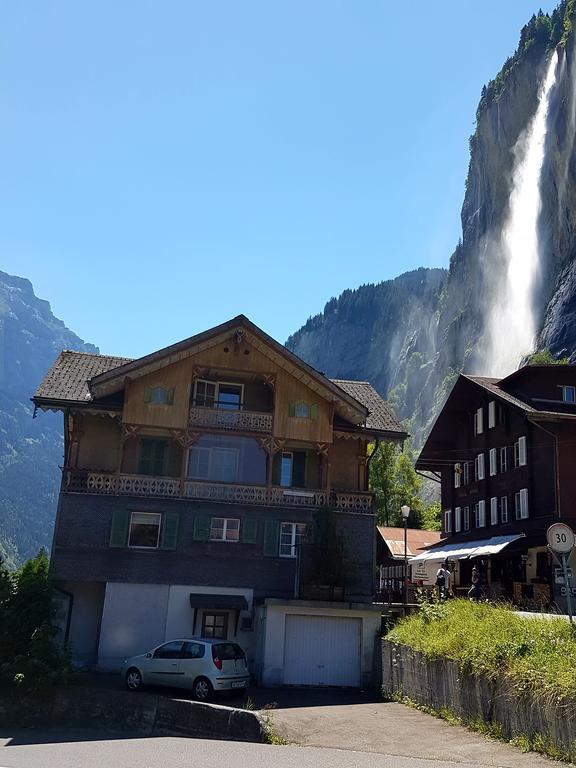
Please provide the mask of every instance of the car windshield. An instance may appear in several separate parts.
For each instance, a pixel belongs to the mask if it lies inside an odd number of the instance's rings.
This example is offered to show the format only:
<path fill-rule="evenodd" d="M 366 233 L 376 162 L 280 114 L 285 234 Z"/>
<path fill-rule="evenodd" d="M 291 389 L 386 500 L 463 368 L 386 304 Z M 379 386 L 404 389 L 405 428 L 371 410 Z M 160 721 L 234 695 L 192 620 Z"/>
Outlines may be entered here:
<path fill-rule="evenodd" d="M 218 658 L 223 661 L 228 660 L 245 659 L 245 654 L 241 647 L 233 643 L 222 643 L 213 646 L 213 657 Z"/>

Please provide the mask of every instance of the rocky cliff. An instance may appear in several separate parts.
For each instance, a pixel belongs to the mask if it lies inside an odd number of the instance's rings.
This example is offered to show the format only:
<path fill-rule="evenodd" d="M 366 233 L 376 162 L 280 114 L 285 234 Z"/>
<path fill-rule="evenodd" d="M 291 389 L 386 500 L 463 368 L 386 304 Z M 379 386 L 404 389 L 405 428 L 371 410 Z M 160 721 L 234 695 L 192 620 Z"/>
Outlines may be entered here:
<path fill-rule="evenodd" d="M 59 486 L 58 466 L 63 463 L 62 414 L 44 414 L 40 419 L 33 419 L 33 408 L 30 397 L 60 351 L 64 349 L 98 352 L 94 346 L 85 344 L 52 314 L 49 303 L 36 297 L 30 281 L 0 272 L 0 556 L 15 564 L 36 553 L 41 546 L 50 546 Z"/>
<path fill-rule="evenodd" d="M 470 139 L 470 161 L 461 215 L 462 237 L 450 259 L 447 273 L 420 270 L 376 286 L 365 286 L 329 301 L 321 315 L 313 318 L 286 342 L 290 349 L 335 377 L 349 375 L 373 380 L 381 393 L 390 397 L 414 435 L 417 445 L 421 440 L 459 371 L 486 373 L 485 334 L 495 292 L 505 277 L 506 266 L 497 243 L 509 213 L 513 172 L 520 141 L 536 111 L 541 83 L 554 49 L 560 54 L 555 87 L 551 97 L 541 182 L 542 210 L 538 221 L 541 259 L 538 287 L 525 311 L 535 312 L 540 333 L 534 347 L 549 347 L 554 354 L 573 354 L 576 347 L 576 159 L 574 154 L 576 121 L 576 49 L 572 27 L 575 23 L 574 0 L 561 3 L 552 15 L 538 14 L 522 29 L 518 48 L 494 80 L 482 89 L 474 135 Z M 411 300 L 416 311 L 416 323 L 405 319 L 403 302 L 390 305 L 386 298 L 398 285 L 414 291 Z M 419 291 L 413 280 L 417 274 L 434 288 L 430 293 Z"/>

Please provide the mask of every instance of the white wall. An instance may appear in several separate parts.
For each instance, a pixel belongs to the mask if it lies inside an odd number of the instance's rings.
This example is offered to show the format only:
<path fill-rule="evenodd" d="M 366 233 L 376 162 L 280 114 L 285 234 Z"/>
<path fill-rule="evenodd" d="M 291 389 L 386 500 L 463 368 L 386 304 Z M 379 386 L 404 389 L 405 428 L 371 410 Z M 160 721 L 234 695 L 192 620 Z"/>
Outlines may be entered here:
<path fill-rule="evenodd" d="M 361 669 L 364 686 L 370 686 L 372 682 L 374 649 L 376 637 L 380 635 L 381 615 L 377 612 L 341 608 L 317 608 L 294 605 L 276 605 L 266 604 L 260 616 L 260 626 L 264 635 L 261 665 L 261 681 L 263 685 L 272 687 L 283 685 L 284 681 L 284 660 L 285 620 L 287 614 L 294 614 L 318 616 L 335 616 L 362 619 L 362 630 Z"/>
<path fill-rule="evenodd" d="M 67 582 L 62 585 L 62 589 L 72 594 L 71 613 L 68 640 L 71 656 L 75 665 L 82 666 L 92 666 L 97 660 L 98 637 L 105 593 L 105 583 L 77 582 Z"/>
<path fill-rule="evenodd" d="M 164 641 L 169 589 L 167 585 L 118 583 L 107 583 L 99 643 L 98 665 L 104 669 L 118 669 L 123 659 L 130 656 L 146 652 Z"/>
<path fill-rule="evenodd" d="M 116 670 L 126 657 L 146 652 L 155 646 L 176 637 L 192 637 L 194 612 L 190 604 L 190 593 L 240 595 L 245 597 L 251 611 L 254 591 L 246 588 L 227 588 L 186 585 L 175 585 L 107 583 L 104 603 L 98 659 L 99 666 L 104 669 Z M 236 612 L 229 611 L 228 638 L 238 642 L 247 654 L 249 663 L 254 661 L 255 631 L 241 632 L 239 620 L 238 635 L 234 635 Z M 195 631 L 196 636 L 201 635 L 203 610 L 199 608 Z"/>

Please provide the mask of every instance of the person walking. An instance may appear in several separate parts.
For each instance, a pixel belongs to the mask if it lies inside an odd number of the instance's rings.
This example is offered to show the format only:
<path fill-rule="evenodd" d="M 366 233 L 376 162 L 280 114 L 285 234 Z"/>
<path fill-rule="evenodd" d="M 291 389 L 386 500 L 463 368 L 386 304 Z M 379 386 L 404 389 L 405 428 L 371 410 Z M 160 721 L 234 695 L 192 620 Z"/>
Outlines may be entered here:
<path fill-rule="evenodd" d="M 446 599 L 450 588 L 451 573 L 448 568 L 448 563 L 444 562 L 439 568 L 436 575 L 436 585 L 438 589 L 438 595 L 441 600 Z"/>
<path fill-rule="evenodd" d="M 481 576 L 480 572 L 477 566 L 473 566 L 472 570 L 471 579 L 471 586 L 468 592 L 468 597 L 473 600 L 478 600 L 482 597 Z"/>

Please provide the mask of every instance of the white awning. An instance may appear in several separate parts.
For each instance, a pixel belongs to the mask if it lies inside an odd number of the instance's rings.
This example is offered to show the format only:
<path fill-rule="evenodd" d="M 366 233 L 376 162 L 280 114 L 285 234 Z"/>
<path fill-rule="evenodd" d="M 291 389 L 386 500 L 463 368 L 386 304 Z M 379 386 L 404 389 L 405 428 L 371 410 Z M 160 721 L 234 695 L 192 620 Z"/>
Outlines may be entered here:
<path fill-rule="evenodd" d="M 467 558 L 497 554 L 512 542 L 525 536 L 525 534 L 520 534 L 501 536 L 495 536 L 488 539 L 448 544 L 427 551 L 412 558 L 410 562 L 423 561 L 440 561 L 466 559 Z"/>

